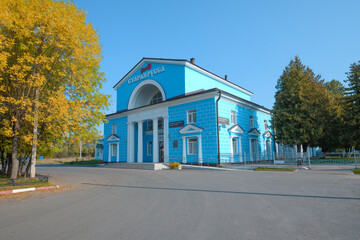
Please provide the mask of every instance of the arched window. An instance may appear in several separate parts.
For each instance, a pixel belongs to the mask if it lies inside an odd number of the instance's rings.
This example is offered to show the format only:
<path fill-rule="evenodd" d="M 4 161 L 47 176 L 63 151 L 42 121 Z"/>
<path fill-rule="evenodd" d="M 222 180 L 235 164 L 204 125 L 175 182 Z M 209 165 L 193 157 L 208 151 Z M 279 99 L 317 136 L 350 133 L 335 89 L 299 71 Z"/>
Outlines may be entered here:
<path fill-rule="evenodd" d="M 158 93 L 154 95 L 154 97 L 150 100 L 150 104 L 155 104 L 161 102 L 162 102 L 162 96 L 161 92 L 158 92 Z"/>

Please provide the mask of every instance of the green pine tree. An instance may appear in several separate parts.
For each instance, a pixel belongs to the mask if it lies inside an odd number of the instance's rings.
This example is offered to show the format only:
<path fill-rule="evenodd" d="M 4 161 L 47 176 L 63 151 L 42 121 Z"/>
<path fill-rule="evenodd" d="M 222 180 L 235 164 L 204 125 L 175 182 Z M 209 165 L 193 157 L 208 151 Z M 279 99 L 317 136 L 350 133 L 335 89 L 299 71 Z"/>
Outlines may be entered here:
<path fill-rule="evenodd" d="M 296 145 L 301 144 L 306 152 L 307 146 L 318 146 L 322 137 L 324 136 L 326 129 L 326 124 L 325 119 L 329 104 L 329 97 L 320 75 L 315 75 L 310 68 L 302 64 L 300 58 L 296 56 L 285 69 L 278 80 L 276 87 L 275 100 L 272 123 L 275 130 L 276 141 L 283 144 Z"/>
<path fill-rule="evenodd" d="M 346 134 L 348 137 L 350 147 L 360 148 L 360 60 L 358 63 L 354 63 L 350 65 L 350 70 L 347 74 L 347 78 L 346 83 L 347 81 L 348 86 L 345 90 L 344 103 L 345 105 L 344 118 L 346 126 Z"/>

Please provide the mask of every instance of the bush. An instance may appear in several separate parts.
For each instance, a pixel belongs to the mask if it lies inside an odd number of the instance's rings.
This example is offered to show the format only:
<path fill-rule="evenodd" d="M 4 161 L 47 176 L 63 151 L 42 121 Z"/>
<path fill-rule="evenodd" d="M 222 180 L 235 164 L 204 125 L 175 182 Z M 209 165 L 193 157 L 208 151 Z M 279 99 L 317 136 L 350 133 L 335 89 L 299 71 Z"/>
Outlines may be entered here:
<path fill-rule="evenodd" d="M 360 174 L 360 168 L 357 168 L 353 170 L 353 173 L 358 174 Z"/>
<path fill-rule="evenodd" d="M 181 164 L 177 162 L 169 162 L 168 166 L 169 166 L 170 169 L 174 169 L 179 167 L 180 165 L 181 167 Z"/>

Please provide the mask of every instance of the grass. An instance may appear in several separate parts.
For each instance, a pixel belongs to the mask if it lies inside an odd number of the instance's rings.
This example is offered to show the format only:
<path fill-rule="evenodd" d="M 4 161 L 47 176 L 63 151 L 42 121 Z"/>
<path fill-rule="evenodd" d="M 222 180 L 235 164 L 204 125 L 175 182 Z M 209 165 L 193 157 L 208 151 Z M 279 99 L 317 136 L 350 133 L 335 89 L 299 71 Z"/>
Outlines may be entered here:
<path fill-rule="evenodd" d="M 87 166 L 91 166 L 99 164 L 99 160 L 87 160 L 83 161 L 78 161 L 64 162 L 61 164 L 66 165 L 72 165 Z"/>
<path fill-rule="evenodd" d="M 254 169 L 254 171 L 276 171 L 289 172 L 293 172 L 297 169 L 287 168 L 276 168 L 260 167 L 256 167 L 258 168 Z"/>
<path fill-rule="evenodd" d="M 39 182 L 41 183 L 29 184 L 24 185 L 8 186 L 4 186 L 0 187 L 0 191 L 12 190 L 17 189 L 29 188 L 36 187 L 36 188 L 39 187 L 51 186 L 55 185 L 48 182 Z"/>
<path fill-rule="evenodd" d="M 356 174 L 360 174 L 360 168 L 357 168 L 353 170 L 353 173 Z"/>

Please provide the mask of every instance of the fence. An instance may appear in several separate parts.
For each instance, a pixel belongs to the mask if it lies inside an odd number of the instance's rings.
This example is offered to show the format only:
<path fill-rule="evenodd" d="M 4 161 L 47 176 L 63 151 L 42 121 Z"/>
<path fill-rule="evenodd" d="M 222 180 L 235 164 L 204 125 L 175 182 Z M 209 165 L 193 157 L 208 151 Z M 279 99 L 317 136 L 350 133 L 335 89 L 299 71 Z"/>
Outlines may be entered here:
<path fill-rule="evenodd" d="M 247 153 L 232 154 L 228 153 L 222 153 L 220 156 L 220 163 L 223 165 L 229 164 L 248 165 L 285 165 L 306 166 L 311 167 L 311 165 L 355 165 L 357 168 L 357 163 L 360 158 L 360 151 L 356 151 L 349 154 L 349 153 L 344 155 L 343 153 L 338 154 L 332 153 L 325 153 L 320 156 L 310 157 L 310 152 L 292 152 L 277 154 L 275 152 L 251 154 Z M 171 162 L 179 162 L 185 164 L 193 165 L 218 166 L 218 158 L 208 158 L 198 159 L 197 155 L 192 156 L 187 156 L 185 160 L 181 157 L 170 157 L 169 160 Z"/>

